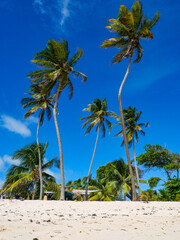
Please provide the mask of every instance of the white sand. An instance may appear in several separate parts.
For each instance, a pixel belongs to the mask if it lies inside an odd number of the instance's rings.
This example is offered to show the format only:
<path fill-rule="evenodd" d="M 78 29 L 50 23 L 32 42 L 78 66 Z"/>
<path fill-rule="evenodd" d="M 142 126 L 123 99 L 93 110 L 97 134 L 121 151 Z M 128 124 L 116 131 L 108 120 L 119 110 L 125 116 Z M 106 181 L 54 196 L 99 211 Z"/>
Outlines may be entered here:
<path fill-rule="evenodd" d="M 66 202 L 54 201 L 30 201 L 8 200 L 0 200 L 0 240 L 52 240 L 63 240 L 67 239 L 72 240 L 145 240 L 180 240 L 180 202 L 152 202 L 148 203 L 138 202 L 74 202 L 70 201 Z"/>

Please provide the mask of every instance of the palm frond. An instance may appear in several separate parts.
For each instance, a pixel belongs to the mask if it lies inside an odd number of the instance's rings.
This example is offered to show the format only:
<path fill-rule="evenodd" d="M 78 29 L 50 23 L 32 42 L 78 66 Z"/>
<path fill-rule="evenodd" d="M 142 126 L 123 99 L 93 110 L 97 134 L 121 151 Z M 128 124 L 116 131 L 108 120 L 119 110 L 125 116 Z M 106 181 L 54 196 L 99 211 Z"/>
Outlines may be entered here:
<path fill-rule="evenodd" d="M 34 177 L 34 172 L 30 172 L 32 173 L 26 173 L 28 174 L 18 180 L 12 184 L 11 185 L 6 191 L 7 192 L 11 192 L 16 189 L 20 186 L 22 186 L 26 184 L 27 183 L 32 182 L 32 181 Z"/>
<path fill-rule="evenodd" d="M 69 62 L 69 65 L 73 67 L 75 66 L 82 57 L 84 52 L 82 49 L 78 48 L 76 52 L 72 57 Z"/>
<path fill-rule="evenodd" d="M 87 76 L 84 74 L 80 72 L 76 71 L 73 70 L 72 73 L 75 77 L 79 77 L 83 79 L 82 80 L 84 83 L 87 79 Z"/>
<path fill-rule="evenodd" d="M 44 164 L 43 164 L 42 168 L 43 170 L 46 169 L 52 168 L 54 166 L 58 168 L 60 167 L 60 163 L 58 159 L 56 158 L 58 157 L 54 157 L 53 159 Z"/>

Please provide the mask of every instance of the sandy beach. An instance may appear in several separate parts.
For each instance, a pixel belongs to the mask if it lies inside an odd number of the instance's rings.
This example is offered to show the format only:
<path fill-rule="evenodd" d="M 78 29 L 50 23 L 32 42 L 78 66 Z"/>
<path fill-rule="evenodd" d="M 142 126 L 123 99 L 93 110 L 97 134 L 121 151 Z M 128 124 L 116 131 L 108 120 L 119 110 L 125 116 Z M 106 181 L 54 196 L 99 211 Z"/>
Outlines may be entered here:
<path fill-rule="evenodd" d="M 57 240 L 62 240 L 66 239 L 73 240 L 120 240 L 118 239 L 133 240 L 137 239 L 142 240 L 150 239 L 157 240 L 178 240 L 180 237 L 180 202 L 151 202 L 147 203 L 141 202 L 78 202 L 68 201 L 64 202 L 56 201 L 37 201 L 0 200 L 0 240 L 10 240 L 14 239 L 21 240 L 44 240 L 48 239 Z"/>

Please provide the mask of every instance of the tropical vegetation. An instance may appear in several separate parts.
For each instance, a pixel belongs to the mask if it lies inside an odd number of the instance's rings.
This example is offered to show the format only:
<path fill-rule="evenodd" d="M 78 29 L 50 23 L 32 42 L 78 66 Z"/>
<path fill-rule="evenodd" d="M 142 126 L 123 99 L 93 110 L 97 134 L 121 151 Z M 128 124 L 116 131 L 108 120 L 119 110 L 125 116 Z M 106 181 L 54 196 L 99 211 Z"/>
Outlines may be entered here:
<path fill-rule="evenodd" d="M 126 135 L 124 119 L 123 112 L 121 97 L 123 87 L 128 76 L 133 58 L 136 55 L 134 63 L 138 63 L 141 59 L 143 54 L 143 50 L 139 40 L 144 39 L 153 39 L 153 35 L 151 30 L 153 26 L 157 23 L 160 17 L 159 13 L 157 12 L 152 20 L 149 19 L 143 14 L 142 3 L 136 0 L 129 11 L 126 6 L 122 5 L 120 7 L 117 19 L 109 19 L 110 26 L 106 26 L 109 30 L 117 35 L 117 37 L 111 38 L 106 40 L 102 43 L 101 47 L 106 48 L 115 47 L 122 50 L 113 58 L 112 62 L 113 64 L 121 62 L 124 59 L 128 58 L 129 62 L 127 70 L 119 89 L 118 97 L 120 113 L 122 125 L 122 130 L 125 148 L 131 177 L 132 188 L 133 200 L 136 200 L 137 198 L 133 173 L 131 164 Z"/>
<path fill-rule="evenodd" d="M 102 136 L 105 137 L 106 129 L 105 127 L 106 125 L 110 133 L 112 126 L 111 122 L 106 118 L 111 117 L 117 116 L 116 115 L 114 112 L 110 111 L 107 110 L 107 103 L 106 99 L 103 99 L 102 101 L 99 99 L 94 99 L 93 102 L 93 104 L 88 104 L 88 107 L 83 109 L 83 111 L 87 111 L 91 113 L 91 114 L 85 117 L 80 118 L 80 120 L 85 120 L 87 121 L 83 124 L 82 128 L 86 127 L 88 125 L 87 129 L 86 130 L 85 135 L 89 134 L 93 127 L 96 127 L 97 135 L 94 150 L 92 158 L 90 165 L 88 174 L 86 187 L 85 200 L 88 200 L 87 196 L 88 192 L 88 189 L 89 181 L 91 173 L 92 165 L 94 160 L 97 144 L 99 136 L 99 131 L 101 127 L 103 134 Z"/>
<path fill-rule="evenodd" d="M 140 186 L 139 175 L 136 161 L 135 144 L 135 140 L 137 144 L 139 141 L 139 134 L 143 135 L 144 137 L 145 133 L 142 129 L 143 127 L 147 127 L 149 124 L 148 122 L 144 123 L 138 123 L 139 120 L 142 113 L 141 111 L 137 111 L 137 109 L 129 106 L 129 108 L 127 109 L 123 109 L 123 112 L 125 124 L 125 128 L 126 136 L 128 143 L 128 144 L 130 148 L 133 144 L 133 152 L 135 168 L 137 181 L 138 186 L 139 190 L 139 195 L 141 191 L 140 188 Z M 123 136 L 123 132 L 122 130 L 115 135 L 115 136 L 119 136 L 121 137 Z M 120 121 L 117 122 L 116 125 L 122 125 L 121 119 L 120 117 Z M 122 145 L 124 145 L 124 139 L 122 142 Z"/>
<path fill-rule="evenodd" d="M 15 151 L 12 157 L 13 163 L 7 171 L 6 178 L 1 190 L 0 194 L 8 198 L 20 197 L 26 199 L 38 199 L 42 200 L 44 190 L 49 191 L 54 194 L 54 199 L 65 200 L 66 197 L 76 200 L 103 201 L 125 200 L 164 201 L 180 201 L 180 181 L 179 177 L 180 161 L 180 154 L 174 153 L 163 146 L 156 144 L 146 144 L 144 148 L 145 152 L 136 157 L 135 144 L 139 142 L 139 135 L 145 135 L 144 129 L 150 124 L 139 122 L 142 112 L 132 107 L 123 110 L 121 97 L 123 88 L 128 76 L 133 60 L 135 64 L 141 61 L 143 50 L 141 44 L 142 39 L 153 39 L 152 29 L 158 21 L 160 17 L 158 11 L 153 18 L 149 19 L 144 15 L 141 1 L 135 0 L 130 10 L 121 4 L 117 19 L 109 19 L 109 24 L 108 29 L 115 34 L 115 37 L 105 40 L 100 47 L 105 48 L 116 47 L 118 52 L 112 60 L 112 64 L 120 63 L 124 59 L 128 60 L 128 66 L 122 82 L 119 88 L 118 97 L 120 116 L 108 110 L 107 101 L 104 97 L 101 101 L 98 97 L 82 111 L 88 112 L 90 114 L 79 119 L 84 121 L 82 128 L 86 128 L 85 135 L 89 134 L 94 128 L 96 132 L 96 136 L 95 145 L 87 176 L 65 183 L 63 153 L 58 121 L 57 114 L 61 113 L 59 100 L 63 92 L 67 89 L 69 92 L 69 100 L 73 95 L 73 78 L 80 78 L 85 82 L 88 77 L 84 74 L 75 70 L 78 63 L 83 55 L 83 50 L 80 48 L 71 56 L 67 40 L 49 40 L 46 47 L 35 54 L 32 61 L 37 68 L 29 73 L 30 82 L 30 86 L 26 96 L 20 101 L 26 111 L 24 118 L 32 117 L 32 115 L 38 114 L 36 137 L 36 143 L 30 144 Z M 99 137 L 101 131 L 104 138 L 107 129 L 110 134 L 113 124 L 122 128 L 114 135 L 123 137 L 122 143 L 125 147 L 127 162 L 121 159 L 113 161 L 110 159 L 104 166 L 100 166 L 96 172 L 96 177 L 93 178 L 91 173 Z M 59 160 L 55 157 L 49 162 L 45 157 L 48 144 L 41 144 L 39 140 L 39 130 L 43 123 L 45 114 L 47 119 L 51 120 L 51 114 L 53 114 L 59 149 Z M 144 170 L 150 171 L 157 169 L 161 171 L 161 176 L 154 176 L 149 179 L 144 179 Z M 55 167 L 60 168 L 61 176 L 61 184 L 57 183 L 52 170 Z M 133 146 L 133 159 L 130 158 L 130 147 Z M 81 191 L 72 197 L 72 191 L 75 189 Z M 143 188 L 140 183 L 146 184 L 146 190 L 142 190 Z M 111 122 L 108 118 L 113 117 Z M 18 159 L 19 164 L 16 164 Z"/>
<path fill-rule="evenodd" d="M 43 186 L 58 187 L 55 179 L 52 175 L 47 172 L 54 166 L 59 168 L 59 162 L 56 157 L 49 161 L 45 161 L 45 155 L 48 145 L 47 143 L 43 145 L 42 144 L 38 145 L 34 143 L 34 144 L 29 145 L 18 150 L 13 154 L 12 159 L 15 160 L 20 160 L 18 165 L 13 164 L 10 168 L 7 173 L 5 182 L 4 182 L 2 190 L 5 195 L 9 197 L 13 197 L 18 196 L 25 198 L 29 197 L 33 200 L 39 196 L 40 188 L 40 182 L 39 161 L 39 156 L 38 149 L 40 149 L 41 159 L 41 163 Z"/>
<path fill-rule="evenodd" d="M 67 87 L 69 91 L 69 99 L 71 99 L 73 95 L 73 85 L 71 80 L 70 75 L 74 77 L 81 77 L 84 82 L 88 78 L 82 73 L 74 70 L 74 68 L 83 55 L 83 49 L 78 48 L 75 54 L 71 57 L 69 57 L 70 53 L 68 46 L 68 41 L 61 39 L 61 41 L 59 42 L 55 40 L 49 40 L 46 48 L 36 53 L 32 61 L 32 62 L 36 64 L 40 69 L 29 73 L 27 76 L 31 78 L 31 82 L 36 84 L 40 84 L 42 90 L 40 94 L 48 94 L 53 91 L 54 93 L 54 99 L 53 114 L 56 130 L 59 148 L 60 161 L 61 181 L 61 193 L 60 200 L 65 200 L 65 189 L 64 168 L 63 153 L 62 149 L 62 145 L 59 128 L 57 120 L 57 114 L 58 100 L 61 95 L 62 91 Z"/>
<path fill-rule="evenodd" d="M 39 110 L 40 110 L 39 114 L 39 118 L 38 122 L 36 138 L 37 138 L 38 153 L 39 159 L 39 166 L 40 186 L 40 194 L 39 199 L 42 200 L 43 194 L 43 187 L 42 172 L 41 165 L 42 167 L 41 159 L 41 155 L 39 143 L 39 126 L 43 124 L 45 112 L 49 121 L 51 117 L 51 108 L 53 108 L 53 97 L 49 94 L 41 94 L 42 88 L 40 84 L 34 84 L 30 86 L 30 91 L 28 94 L 31 96 L 22 99 L 21 102 L 23 106 L 23 110 L 25 108 L 30 108 L 26 113 L 24 116 L 24 118 L 28 118 L 34 114 Z"/>

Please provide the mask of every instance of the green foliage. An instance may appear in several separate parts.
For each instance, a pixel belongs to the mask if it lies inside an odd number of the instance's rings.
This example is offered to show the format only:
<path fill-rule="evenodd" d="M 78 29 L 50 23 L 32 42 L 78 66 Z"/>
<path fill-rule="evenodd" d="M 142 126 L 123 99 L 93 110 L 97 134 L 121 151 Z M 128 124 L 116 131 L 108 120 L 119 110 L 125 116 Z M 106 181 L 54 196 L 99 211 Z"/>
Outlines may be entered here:
<path fill-rule="evenodd" d="M 44 94 L 43 91 L 43 85 L 39 83 L 40 84 L 35 84 L 31 85 L 30 90 L 30 92 L 25 94 L 27 94 L 31 96 L 29 97 L 23 98 L 21 101 L 22 106 L 23 104 L 23 109 L 26 108 L 30 108 L 26 113 L 24 117 L 27 118 L 34 114 L 35 113 L 40 109 L 41 110 L 39 116 L 40 119 L 39 120 L 41 124 L 42 125 L 44 118 L 45 112 L 49 121 L 51 117 L 51 108 L 53 108 L 53 102 L 54 102 L 53 98 L 54 97 L 49 94 Z"/>
<path fill-rule="evenodd" d="M 157 12 L 152 20 L 149 19 L 143 15 L 142 7 L 142 3 L 136 0 L 132 6 L 131 11 L 127 9 L 124 5 L 121 5 L 119 11 L 117 19 L 109 19 L 110 26 L 105 27 L 119 36 L 115 38 L 110 38 L 102 43 L 101 47 L 105 48 L 114 47 L 121 49 L 119 53 L 113 58 L 112 63 L 119 63 L 122 59 L 127 58 L 133 56 L 135 51 L 137 55 L 134 62 L 139 62 L 142 57 L 143 50 L 140 44 L 140 39 L 152 39 L 153 35 L 151 29 L 158 21 L 160 17 L 159 13 Z"/>
<path fill-rule="evenodd" d="M 95 181 L 93 186 L 89 186 L 89 190 L 90 189 L 96 190 L 97 191 L 92 193 L 88 196 L 88 200 L 91 201 L 114 201 L 115 199 L 115 197 L 109 185 L 108 184 L 104 185 L 101 181 L 96 182 L 95 184 Z"/>
<path fill-rule="evenodd" d="M 158 201 L 158 194 L 156 190 L 149 189 L 145 191 L 142 191 L 141 198 L 142 201 Z"/>
<path fill-rule="evenodd" d="M 152 189 L 157 186 L 157 185 L 161 179 L 162 178 L 156 177 L 151 177 L 148 181 L 150 188 Z"/>
<path fill-rule="evenodd" d="M 163 185 L 165 188 L 157 190 L 159 191 L 153 190 L 152 189 L 156 183 L 161 179 L 157 177 L 152 178 L 147 181 L 153 184 L 149 186 L 152 188 L 142 192 L 141 199 L 145 201 L 180 201 L 180 180 L 175 178 L 168 181 L 163 184 Z"/>
<path fill-rule="evenodd" d="M 21 163 L 18 165 L 12 165 L 8 171 L 7 172 L 6 179 L 3 185 L 3 189 L 7 196 L 13 196 L 18 195 L 22 197 L 27 198 L 28 195 L 32 195 L 33 188 L 35 183 L 39 185 L 39 167 L 38 148 L 37 144 L 32 144 L 19 150 L 18 150 L 13 154 L 12 159 L 16 160 L 17 158 L 20 162 Z M 46 163 L 44 162 L 45 158 L 45 154 L 47 146 L 47 144 L 43 145 L 41 143 L 40 148 L 40 149 L 42 160 L 42 174 L 44 186 L 47 186 L 51 184 L 55 184 L 55 178 L 49 174 L 44 171 L 54 166 L 59 166 L 59 161 L 55 158 Z M 36 190 L 38 191 L 38 186 Z"/>
<path fill-rule="evenodd" d="M 167 190 L 170 196 L 170 199 L 174 201 L 174 200 L 178 200 L 176 201 L 180 200 L 180 179 L 172 179 L 164 183 L 165 189 L 166 190 Z"/>
<path fill-rule="evenodd" d="M 100 99 L 95 99 L 93 100 L 93 104 L 88 104 L 88 107 L 83 109 L 83 111 L 86 111 L 91 112 L 91 115 L 81 118 L 79 119 L 82 120 L 87 120 L 82 126 L 83 128 L 89 125 L 86 130 L 85 134 L 91 133 L 90 132 L 94 126 L 97 126 L 96 130 L 99 128 L 97 127 L 101 127 L 103 134 L 103 138 L 105 135 L 106 130 L 105 125 L 106 125 L 110 133 L 112 126 L 111 122 L 106 118 L 110 117 L 114 117 L 117 116 L 114 112 L 110 111 L 107 110 L 107 102 L 105 98 L 101 101 Z"/>
<path fill-rule="evenodd" d="M 74 55 L 70 59 L 69 56 L 70 52 L 68 48 L 68 42 L 62 39 L 60 42 L 53 40 L 49 40 L 45 49 L 36 53 L 32 62 L 42 69 L 34 71 L 28 74 L 28 77 L 30 77 L 33 83 L 37 83 L 43 85 L 43 93 L 46 94 L 55 89 L 55 95 L 58 99 L 63 89 L 67 87 L 70 92 L 69 97 L 70 99 L 73 95 L 73 86 L 71 80 L 69 76 L 70 74 L 75 77 L 81 77 L 84 82 L 88 78 L 82 73 L 75 71 L 73 68 L 78 62 L 81 58 L 83 54 L 83 50 L 79 48 Z"/>
<path fill-rule="evenodd" d="M 141 129 L 144 127 L 148 127 L 149 125 L 149 123 L 148 122 L 144 123 L 138 123 L 139 120 L 142 113 L 141 111 L 137 111 L 137 109 L 129 106 L 129 108 L 127 109 L 123 109 L 124 118 L 125 124 L 125 129 L 128 143 L 131 148 L 133 141 L 134 138 L 138 144 L 139 140 L 139 138 L 138 134 L 145 135 L 145 132 Z M 120 116 L 117 120 L 121 120 L 114 125 L 122 125 L 121 118 Z M 119 136 L 122 137 L 123 135 L 122 129 L 121 131 L 116 134 L 115 136 Z M 122 145 L 124 145 L 124 141 L 123 139 Z"/>
<path fill-rule="evenodd" d="M 102 182 L 104 185 L 108 185 L 109 188 L 114 195 L 116 197 L 117 197 L 121 194 L 123 194 L 129 198 L 131 199 L 131 181 L 128 164 L 127 164 L 122 160 L 124 159 L 119 159 L 121 160 L 116 160 L 112 162 L 110 162 L 104 166 L 99 167 L 97 170 L 97 180 Z M 142 172 L 139 168 L 138 170 L 141 177 L 142 177 Z M 133 166 L 133 170 L 135 176 L 135 169 Z"/>
<path fill-rule="evenodd" d="M 164 147 L 163 147 L 159 145 L 152 145 L 148 144 L 146 145 L 145 146 L 145 150 L 146 152 L 140 155 L 137 159 L 139 165 L 143 165 L 146 168 L 150 170 L 150 169 L 155 168 L 162 169 L 166 172 L 168 179 L 169 179 L 173 178 L 171 176 L 173 171 L 177 171 L 177 179 L 179 174 L 180 163 L 179 158 L 180 160 L 180 155 L 178 154 L 174 154 L 172 153 Z"/>
<path fill-rule="evenodd" d="M 83 177 L 82 179 L 80 178 L 74 181 L 71 181 L 67 182 L 66 187 L 66 189 L 70 191 L 74 189 L 78 189 L 83 190 L 86 188 L 87 181 L 87 177 Z M 90 186 L 96 186 L 97 182 L 96 179 L 92 179 L 90 175 L 90 177 L 89 182 Z"/>

